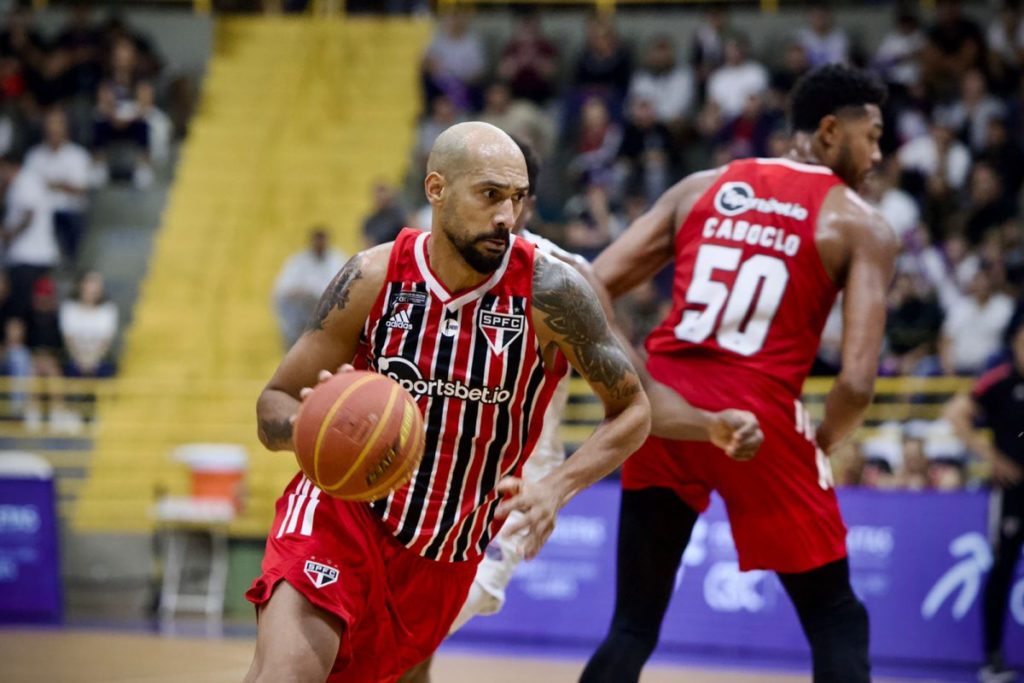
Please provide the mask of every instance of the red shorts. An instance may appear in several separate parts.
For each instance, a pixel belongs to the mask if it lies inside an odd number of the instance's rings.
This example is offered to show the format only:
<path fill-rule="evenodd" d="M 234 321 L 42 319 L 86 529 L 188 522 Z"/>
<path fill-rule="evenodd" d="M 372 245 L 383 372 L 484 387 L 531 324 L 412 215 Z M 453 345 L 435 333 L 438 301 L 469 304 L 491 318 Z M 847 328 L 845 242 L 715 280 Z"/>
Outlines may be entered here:
<path fill-rule="evenodd" d="M 655 379 L 671 387 L 693 405 L 707 410 L 746 409 L 757 415 L 766 439 L 753 461 L 737 462 L 709 443 L 673 441 L 652 437 L 623 464 L 622 487 L 631 490 L 655 487 L 671 488 L 689 507 L 701 512 L 708 507 L 711 491 L 718 491 L 726 504 L 741 570 L 765 569 L 788 573 L 808 571 L 846 556 L 846 530 L 840 514 L 827 460 L 799 427 L 809 421 L 796 415 L 803 409 L 798 400 L 773 381 L 719 365 L 652 355 L 647 367 Z"/>
<path fill-rule="evenodd" d="M 275 519 L 268 538 L 261 576 L 255 580 L 245 597 L 257 606 L 268 602 L 278 581 L 285 580 L 313 604 L 339 617 L 346 626 L 328 683 L 375 683 L 396 680 L 401 674 L 430 655 L 444 639 L 467 596 L 476 571 L 477 562 L 448 563 L 429 560 L 403 547 L 385 528 L 366 503 L 346 502 L 320 493 L 304 476 L 298 473 L 277 502 Z"/>

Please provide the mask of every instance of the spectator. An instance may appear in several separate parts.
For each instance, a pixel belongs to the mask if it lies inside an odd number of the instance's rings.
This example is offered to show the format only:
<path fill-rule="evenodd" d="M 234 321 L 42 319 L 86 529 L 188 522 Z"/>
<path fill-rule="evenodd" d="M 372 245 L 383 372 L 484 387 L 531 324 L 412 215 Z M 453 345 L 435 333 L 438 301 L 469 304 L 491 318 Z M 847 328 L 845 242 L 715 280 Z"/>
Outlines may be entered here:
<path fill-rule="evenodd" d="M 986 369 L 987 362 L 1001 348 L 1004 332 L 1013 313 L 1013 300 L 1006 295 L 994 290 L 990 265 L 979 269 L 973 279 L 967 295 L 959 298 L 949 307 L 942 331 L 940 354 L 943 369 L 946 374 L 975 375 Z"/>
<path fill-rule="evenodd" d="M 645 99 L 635 99 L 631 106 L 629 119 L 623 130 L 622 141 L 618 151 L 617 162 L 621 185 L 630 189 L 640 188 L 649 203 L 653 203 L 668 187 L 674 159 L 672 136 L 668 128 L 657 120 L 653 104 Z"/>
<path fill-rule="evenodd" d="M 896 375 L 927 376 L 941 374 L 937 356 L 938 334 L 944 316 L 933 291 L 924 287 L 910 273 L 899 273 L 895 279 L 888 295 L 888 314 L 886 322 L 886 338 L 887 350 L 882 362 L 886 374 Z"/>
<path fill-rule="evenodd" d="M 984 37 L 979 26 L 973 21 L 963 16 L 959 0 L 939 0 L 936 4 L 936 22 L 928 31 L 927 37 L 928 41 L 923 56 L 924 77 L 931 95 L 941 100 L 952 95 L 951 86 L 959 82 L 963 75 L 971 69 L 983 69 L 986 63 Z"/>
<path fill-rule="evenodd" d="M 992 166 L 985 163 L 977 163 L 972 170 L 968 210 L 965 221 L 964 234 L 971 246 L 978 246 L 989 231 L 1002 225 L 1016 214 L 1016 206 L 1005 197 L 1001 180 Z"/>
<path fill-rule="evenodd" d="M 285 262 L 274 283 L 273 297 L 278 317 L 279 328 L 286 348 L 290 348 L 303 332 L 312 317 L 319 299 L 328 285 L 348 259 L 339 251 L 329 248 L 328 232 L 322 226 L 311 231 L 309 248 L 293 255 Z"/>
<path fill-rule="evenodd" d="M 2 329 L 7 320 L 14 317 L 14 305 L 12 296 L 10 280 L 4 270 L 0 270 L 0 329 Z"/>
<path fill-rule="evenodd" d="M 140 80 L 151 80 L 156 78 L 160 73 L 163 67 L 162 60 L 150 39 L 128 25 L 117 15 L 109 17 L 102 30 L 103 50 L 104 61 L 108 63 L 112 60 L 112 56 L 118 49 L 120 44 L 126 43 L 133 47 L 135 76 Z"/>
<path fill-rule="evenodd" d="M 699 99 L 704 97 L 707 82 L 713 72 L 723 64 L 725 59 L 725 43 L 728 36 L 727 24 L 728 18 L 726 5 L 723 3 L 709 8 L 695 31 L 692 43 L 691 63 L 697 80 Z"/>
<path fill-rule="evenodd" d="M 116 142 L 126 142 L 135 146 L 135 157 L 132 180 L 136 187 L 144 188 L 153 183 L 154 176 L 150 161 L 150 149 L 149 128 L 139 103 L 140 91 L 152 87 L 140 78 L 142 71 L 134 43 L 127 39 L 119 39 L 114 45 L 111 57 L 111 73 L 109 78 L 101 84 L 98 90 L 93 132 L 94 162 L 97 173 L 95 183 L 103 184 L 109 176 L 108 155 L 112 144 Z"/>
<path fill-rule="evenodd" d="M 428 156 L 434 142 L 439 134 L 452 125 L 459 122 L 460 118 L 456 109 L 449 98 L 443 95 L 437 95 L 430 101 L 430 115 L 419 123 L 414 153 L 416 168 L 421 171 L 425 170 Z"/>
<path fill-rule="evenodd" d="M 1024 50 L 1024 22 L 1021 17 L 1017 0 L 1007 0 L 1003 4 L 997 17 L 989 24 L 986 34 L 988 50 L 988 69 L 996 84 L 1002 86 L 1001 91 L 1009 89 L 1020 72 Z"/>
<path fill-rule="evenodd" d="M 34 375 L 34 371 L 31 353 L 26 343 L 27 332 L 25 323 L 21 318 L 13 317 L 5 320 L 4 325 L 4 338 L 3 355 L 0 361 L 0 372 L 5 376 L 12 378 L 11 408 L 10 412 L 14 417 L 21 418 L 25 416 L 28 408 L 28 401 L 29 381 Z"/>
<path fill-rule="evenodd" d="M 91 8 L 88 4 L 72 4 L 68 25 L 57 36 L 56 47 L 65 54 L 72 94 L 92 97 L 95 92 L 102 74 L 103 38 L 101 32 L 92 24 Z"/>
<path fill-rule="evenodd" d="M 590 184 L 581 195 L 574 196 L 567 202 L 565 213 L 568 217 L 565 232 L 567 249 L 582 256 L 588 260 L 593 260 L 625 227 L 618 224 L 610 209 L 608 194 L 600 184 Z"/>
<path fill-rule="evenodd" d="M 920 82 L 920 59 L 926 44 L 926 39 L 916 14 L 905 6 L 901 6 L 896 15 L 894 28 L 884 36 L 876 51 L 872 64 L 889 86 L 900 94 Z"/>
<path fill-rule="evenodd" d="M 951 126 L 957 135 L 968 144 L 973 151 L 978 152 L 985 146 L 988 125 L 991 120 L 1005 116 L 1005 105 L 997 98 L 989 94 L 984 75 L 978 70 L 972 69 L 967 71 L 961 80 L 960 98 L 952 104 L 937 111 L 936 116 L 943 118 L 947 124 Z"/>
<path fill-rule="evenodd" d="M 607 182 L 622 140 L 622 132 L 618 125 L 612 122 L 606 104 L 599 98 L 595 97 L 586 101 L 583 107 L 581 125 L 576 147 L 576 156 L 569 162 L 569 171 L 577 178 L 581 179 L 586 183 L 602 183 Z"/>
<path fill-rule="evenodd" d="M 905 426 L 903 445 L 903 460 L 901 469 L 897 476 L 900 487 L 906 490 L 917 491 L 928 489 L 930 485 L 928 472 L 929 464 L 924 448 L 926 434 L 929 423 L 925 421 L 916 421 L 919 425 L 912 421 Z"/>
<path fill-rule="evenodd" d="M 522 15 L 502 53 L 497 69 L 497 74 L 500 79 L 507 83 L 514 98 L 528 100 L 540 105 L 546 103 L 555 93 L 558 64 L 558 51 L 554 44 L 543 35 L 539 13 L 529 13 Z"/>
<path fill-rule="evenodd" d="M 770 105 L 774 108 L 783 109 L 790 91 L 797 81 L 811 68 L 805 48 L 799 42 L 792 42 L 786 46 L 781 64 L 772 72 L 770 83 L 772 94 Z"/>
<path fill-rule="evenodd" d="M 908 179 L 922 201 L 925 209 L 925 223 L 928 227 L 933 241 L 938 241 L 951 231 L 949 223 L 957 208 L 956 193 L 965 187 L 971 163 L 970 154 L 966 147 L 956 139 L 950 126 L 939 119 L 932 124 L 929 135 L 913 139 L 899 148 L 897 155 L 902 170 L 908 175 Z"/>
<path fill-rule="evenodd" d="M 36 375 L 47 380 L 62 378 L 61 359 L 64 353 L 63 340 L 60 329 L 56 285 L 51 277 L 45 276 L 36 280 L 32 288 L 32 300 L 28 323 L 27 341 L 32 354 L 34 370 Z M 49 403 L 49 417 L 50 428 L 57 432 L 74 433 L 80 431 L 82 422 L 80 416 L 66 408 L 62 393 L 50 391 L 42 397 Z M 41 415 L 27 414 L 26 419 L 30 426 L 39 423 Z"/>
<path fill-rule="evenodd" d="M 650 43 L 643 68 L 634 73 L 630 85 L 629 92 L 631 101 L 645 100 L 653 106 L 655 119 L 672 130 L 679 131 L 696 108 L 696 93 L 693 72 L 684 66 L 676 63 L 675 51 L 670 37 L 666 35 L 658 35 Z"/>
<path fill-rule="evenodd" d="M 1004 196 L 1007 201 L 1016 202 L 1017 198 L 1024 183 L 1024 153 L 1017 141 L 1009 135 L 1006 119 L 1001 117 L 992 117 L 988 123 L 985 144 L 977 157 L 977 161 L 983 162 L 991 166 L 1001 180 Z"/>
<path fill-rule="evenodd" d="M 433 39 L 427 49 L 423 63 L 423 75 L 426 101 L 431 102 L 439 95 L 445 95 L 459 111 L 478 110 L 480 103 L 480 82 L 484 75 L 486 63 L 482 45 L 478 36 L 470 30 L 469 17 L 465 12 L 455 10 L 443 14 Z"/>
<path fill-rule="evenodd" d="M 378 179 L 373 186 L 373 212 L 364 220 L 363 229 L 363 234 L 366 245 L 370 247 L 393 241 L 401 230 L 408 224 L 407 214 L 399 202 L 395 188 L 386 181 Z"/>
<path fill-rule="evenodd" d="M 835 26 L 834 17 L 830 9 L 824 2 L 817 1 L 812 4 L 809 13 L 809 26 L 801 29 L 797 36 L 799 43 L 803 46 L 812 68 L 826 64 L 841 63 L 846 64 L 849 60 L 849 40 L 844 30 Z"/>
<path fill-rule="evenodd" d="M 512 135 L 524 140 L 544 158 L 551 154 L 555 135 L 555 124 L 543 111 L 529 100 L 513 100 L 510 88 L 502 82 L 497 82 L 488 86 L 485 97 L 485 107 L 478 119 L 492 124 Z"/>
<path fill-rule="evenodd" d="M 621 44 L 613 24 L 607 19 L 600 18 L 591 20 L 588 26 L 586 43 L 575 67 L 569 114 L 569 122 L 575 121 L 573 106 L 596 97 L 601 98 L 615 119 L 619 118 L 622 103 L 629 86 L 632 75 L 632 61 L 629 51 Z"/>
<path fill-rule="evenodd" d="M 22 167 L 15 157 L 0 158 L 0 181 L 5 189 L 4 239 L 6 246 L 6 259 L 12 294 L 12 313 L 20 317 L 27 317 L 30 306 L 30 297 L 36 280 L 48 275 L 59 262 L 60 255 L 54 228 L 53 208 L 46 184 L 39 175 Z"/>
<path fill-rule="evenodd" d="M 742 158 L 769 156 L 769 142 L 773 133 L 783 127 L 784 123 L 779 112 L 767 108 L 761 94 L 750 94 L 740 114 L 725 124 L 718 132 L 714 142 L 718 150 L 724 154 L 717 158 L 724 162 Z"/>
<path fill-rule="evenodd" d="M 87 211 L 90 170 L 90 156 L 84 147 L 70 141 L 67 115 L 61 109 L 53 109 L 48 112 L 44 120 L 44 141 L 29 151 L 25 161 L 25 169 L 45 180 L 54 214 L 53 218 L 56 237 L 64 253 L 72 263 L 77 259 L 79 243 L 85 228 L 85 215 Z"/>
<path fill-rule="evenodd" d="M 861 194 L 879 211 L 896 234 L 902 240 L 907 240 L 920 224 L 920 211 L 916 203 L 910 195 L 899 187 L 900 168 L 896 160 L 890 158 L 883 161 L 877 173 L 870 175 Z"/>
<path fill-rule="evenodd" d="M 708 80 L 707 93 L 709 102 L 715 105 L 723 117 L 728 120 L 740 115 L 747 104 L 749 96 L 763 94 L 768 86 L 768 76 L 764 67 L 757 62 L 748 58 L 747 53 L 748 43 L 742 35 L 728 38 L 724 47 L 725 60 L 723 65 L 713 72 Z"/>
<path fill-rule="evenodd" d="M 61 303 L 59 310 L 59 325 L 68 358 L 64 373 L 71 377 L 112 377 L 116 370 L 110 354 L 118 329 L 118 310 L 115 304 L 106 299 L 103 275 L 96 271 L 88 271 L 80 279 L 76 296 Z"/>

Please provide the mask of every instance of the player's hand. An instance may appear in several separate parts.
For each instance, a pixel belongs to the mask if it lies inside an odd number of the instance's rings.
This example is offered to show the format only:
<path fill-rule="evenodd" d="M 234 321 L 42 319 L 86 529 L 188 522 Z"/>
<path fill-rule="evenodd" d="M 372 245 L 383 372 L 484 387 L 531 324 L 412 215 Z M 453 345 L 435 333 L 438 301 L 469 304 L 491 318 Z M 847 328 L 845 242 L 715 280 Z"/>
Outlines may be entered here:
<path fill-rule="evenodd" d="M 330 379 L 335 374 L 327 370 L 321 370 L 318 376 L 318 385 L 323 383 Z M 314 387 L 305 387 L 300 390 L 300 398 L 304 400 L 314 391 Z M 346 363 L 338 368 L 337 372 L 349 372 L 355 369 L 353 365 Z"/>
<path fill-rule="evenodd" d="M 542 481 L 530 482 L 514 477 L 505 477 L 499 483 L 496 490 L 505 498 L 497 507 L 496 518 L 505 519 L 513 510 L 522 513 L 522 517 L 502 531 L 510 538 L 514 538 L 521 532 L 526 532 L 518 541 L 520 551 L 525 559 L 530 560 L 536 556 L 554 529 L 561 498 L 553 488 Z"/>
<path fill-rule="evenodd" d="M 764 440 L 764 436 L 756 416 L 748 411 L 729 409 L 712 414 L 708 429 L 711 442 L 726 452 L 729 457 L 739 461 L 747 461 L 753 458 Z"/>
<path fill-rule="evenodd" d="M 992 478 L 1000 487 L 1007 488 L 1011 488 L 1021 483 L 1024 479 L 1024 469 L 1019 465 L 1001 453 L 994 453 L 992 463 Z"/>

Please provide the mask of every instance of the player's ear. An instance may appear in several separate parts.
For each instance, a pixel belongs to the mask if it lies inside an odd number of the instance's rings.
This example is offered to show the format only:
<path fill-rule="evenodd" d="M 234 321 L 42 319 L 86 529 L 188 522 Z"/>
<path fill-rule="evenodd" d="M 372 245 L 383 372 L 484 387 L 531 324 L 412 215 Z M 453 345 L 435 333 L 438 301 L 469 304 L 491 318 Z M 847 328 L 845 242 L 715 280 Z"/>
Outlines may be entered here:
<path fill-rule="evenodd" d="M 820 140 L 828 149 L 837 146 L 840 141 L 842 133 L 841 128 L 842 124 L 838 117 L 832 113 L 822 118 L 819 124 L 818 133 Z"/>
<path fill-rule="evenodd" d="M 434 204 L 442 201 L 446 184 L 444 177 L 439 173 L 435 171 L 428 174 L 424 181 L 425 194 L 429 203 Z"/>

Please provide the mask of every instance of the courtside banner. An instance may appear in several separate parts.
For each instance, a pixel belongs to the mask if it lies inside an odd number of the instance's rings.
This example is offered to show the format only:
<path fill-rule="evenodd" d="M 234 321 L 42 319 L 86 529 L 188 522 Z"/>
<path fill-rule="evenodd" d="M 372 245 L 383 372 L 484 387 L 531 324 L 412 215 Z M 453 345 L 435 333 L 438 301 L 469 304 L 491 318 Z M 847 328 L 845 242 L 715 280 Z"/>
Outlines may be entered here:
<path fill-rule="evenodd" d="M 62 613 L 55 506 L 54 481 L 50 478 L 23 478 L 0 474 L 0 623 L 29 622 L 59 622 Z"/>
<path fill-rule="evenodd" d="M 876 660 L 962 664 L 973 664 L 981 661 L 981 604 L 984 582 L 992 561 L 987 534 L 988 493 L 885 492 L 851 489 L 840 491 L 840 503 L 849 531 L 847 541 L 854 587 L 870 611 L 873 655 Z M 504 611 L 493 617 L 474 618 L 464 629 L 465 635 L 570 644 L 597 643 L 605 633 L 612 611 L 615 581 L 615 545 L 619 491 L 616 483 L 608 481 L 583 492 L 564 509 L 553 537 L 536 560 L 521 565 L 510 586 Z M 771 572 L 740 572 L 723 502 L 716 497 L 707 513 L 699 521 L 676 580 L 675 593 L 666 617 L 659 647 L 662 651 L 706 651 L 710 648 L 742 655 L 795 655 L 806 659 L 808 650 L 796 616 L 780 583 Z M 1022 559 L 1012 591 L 1005 650 L 1011 662 L 1024 663 L 1024 563 Z"/>

